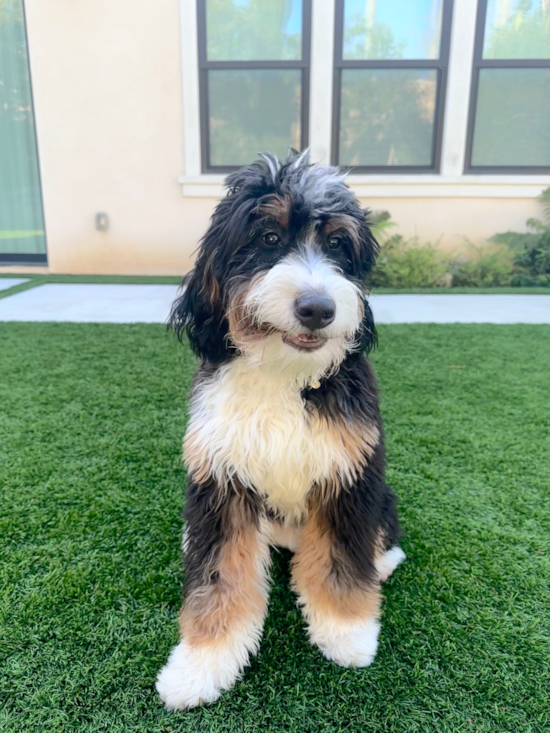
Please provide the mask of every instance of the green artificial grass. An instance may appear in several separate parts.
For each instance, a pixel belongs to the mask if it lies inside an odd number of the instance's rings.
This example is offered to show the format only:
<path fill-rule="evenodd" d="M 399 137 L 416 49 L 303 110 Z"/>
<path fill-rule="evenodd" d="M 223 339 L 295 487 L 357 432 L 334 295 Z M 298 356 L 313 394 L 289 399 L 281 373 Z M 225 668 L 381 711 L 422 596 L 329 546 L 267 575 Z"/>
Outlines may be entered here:
<path fill-rule="evenodd" d="M 390 481 L 399 494 L 407 561 L 386 584 L 380 649 L 373 665 L 365 670 L 342 669 L 325 660 L 307 641 L 299 610 L 288 587 L 288 552 L 275 553 L 270 609 L 260 653 L 235 689 L 211 706 L 185 713 L 165 713 L 152 685 L 177 637 L 177 618 L 183 579 L 180 552 L 184 473 L 180 463 L 180 444 L 186 421 L 187 388 L 196 363 L 187 351 L 156 325 L 0 324 L 0 730 L 7 733 L 76 731 L 80 733 L 247 732 L 301 733 L 440 732 L 537 733 L 549 730 L 550 648 L 550 378 L 550 326 L 413 325 L 379 327 L 379 348 L 373 358 L 380 382 L 387 437 Z"/>

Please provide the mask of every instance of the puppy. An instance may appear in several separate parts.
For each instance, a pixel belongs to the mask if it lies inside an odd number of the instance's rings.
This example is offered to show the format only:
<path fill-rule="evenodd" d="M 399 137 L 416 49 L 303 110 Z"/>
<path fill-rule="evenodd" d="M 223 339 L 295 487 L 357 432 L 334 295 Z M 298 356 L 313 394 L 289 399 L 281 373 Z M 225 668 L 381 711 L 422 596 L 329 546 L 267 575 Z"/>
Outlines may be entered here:
<path fill-rule="evenodd" d="M 223 690 L 231 688 L 259 646 L 268 603 L 270 545 L 286 546 L 294 552 L 291 569 L 293 586 L 306 621 L 309 638 L 329 660 L 343 666 L 367 667 L 375 657 L 380 626 L 380 584 L 405 557 L 396 543 L 399 535 L 395 496 L 384 480 L 385 463 L 382 425 L 374 376 L 365 354 L 374 345 L 375 333 L 371 311 L 365 299 L 364 281 L 374 264 L 378 247 L 367 223 L 367 214 L 344 183 L 344 175 L 336 168 L 308 164 L 307 153 L 292 152 L 282 163 L 270 154 L 227 177 L 228 196 L 217 206 L 192 271 L 172 309 L 171 322 L 178 335 L 186 334 L 201 363 L 193 383 L 184 453 L 188 476 L 186 511 L 186 588 L 180 619 L 181 639 L 157 679 L 157 690 L 168 709 L 183 709 L 216 700 Z"/>

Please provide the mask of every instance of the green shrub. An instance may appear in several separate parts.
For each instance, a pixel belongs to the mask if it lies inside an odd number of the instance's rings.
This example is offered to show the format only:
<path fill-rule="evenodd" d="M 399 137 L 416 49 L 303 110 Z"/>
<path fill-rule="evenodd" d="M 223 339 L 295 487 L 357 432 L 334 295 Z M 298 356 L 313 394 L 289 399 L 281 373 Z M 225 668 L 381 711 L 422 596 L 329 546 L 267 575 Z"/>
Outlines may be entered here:
<path fill-rule="evenodd" d="M 417 238 L 406 239 L 400 235 L 381 237 L 376 231 L 376 235 L 380 241 L 380 252 L 376 266 L 371 276 L 370 284 L 374 287 L 409 288 L 440 286 L 450 284 L 449 279 L 446 275 L 448 268 L 448 257 L 435 246 L 429 243 L 420 244 Z"/>
<path fill-rule="evenodd" d="M 537 241 L 531 245 L 525 245 L 518 251 L 514 254 L 514 275 L 512 281 L 514 285 L 529 286 L 546 286 L 550 285 L 550 227 L 537 236 Z"/>
<path fill-rule="evenodd" d="M 371 211 L 368 222 L 371 228 L 371 229 L 377 240 L 381 245 L 388 240 L 391 235 L 388 230 L 396 226 L 396 222 L 391 220 L 390 213 L 386 211 Z"/>
<path fill-rule="evenodd" d="M 469 243 L 468 253 L 459 257 L 452 262 L 450 268 L 453 286 L 472 286 L 481 287 L 506 286 L 511 284 L 513 272 L 513 255 L 505 245 L 495 245 L 489 248 L 485 246 L 479 246 Z"/>
<path fill-rule="evenodd" d="M 543 209 L 544 221 L 537 219 L 529 219 L 526 223 L 528 231 L 524 233 L 508 232 L 494 235 L 491 240 L 497 244 L 507 246 L 513 257 L 511 284 L 518 286 L 550 286 L 550 188 L 548 188 L 538 197 Z"/>
<path fill-rule="evenodd" d="M 413 288 L 443 286 L 469 286 L 478 287 L 509 286 L 550 286 L 550 187 L 538 197 L 543 209 L 543 220 L 530 219 L 526 222 L 528 232 L 507 232 L 494 235 L 491 239 L 493 246 L 477 246 L 469 242 L 468 252 L 453 258 L 431 243 L 421 244 L 417 237 L 407 239 L 398 234 L 392 234 L 391 229 L 397 225 L 386 211 L 372 212 L 370 219 L 372 230 L 380 245 L 380 252 L 376 266 L 370 278 L 370 285 L 374 287 L 403 288 Z"/>

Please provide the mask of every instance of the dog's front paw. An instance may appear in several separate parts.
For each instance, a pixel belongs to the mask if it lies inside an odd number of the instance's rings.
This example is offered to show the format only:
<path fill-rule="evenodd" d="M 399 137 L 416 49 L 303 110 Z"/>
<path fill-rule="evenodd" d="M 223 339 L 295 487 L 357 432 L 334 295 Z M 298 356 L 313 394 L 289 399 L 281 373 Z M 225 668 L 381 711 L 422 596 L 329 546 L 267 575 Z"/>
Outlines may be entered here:
<path fill-rule="evenodd" d="M 223 691 L 232 687 L 239 675 L 240 669 L 237 660 L 230 655 L 224 654 L 219 648 L 207 647 L 199 649 L 190 647 L 183 639 L 172 651 L 166 664 L 157 677 L 156 688 L 167 710 L 183 710 L 215 701 Z"/>
<path fill-rule="evenodd" d="M 309 635 L 312 642 L 318 646 L 326 658 L 344 667 L 367 667 L 374 661 L 378 645 L 378 636 L 381 625 L 375 618 L 352 622 L 344 622 L 334 619 L 327 619 L 322 623 L 311 623 L 309 627 Z"/>

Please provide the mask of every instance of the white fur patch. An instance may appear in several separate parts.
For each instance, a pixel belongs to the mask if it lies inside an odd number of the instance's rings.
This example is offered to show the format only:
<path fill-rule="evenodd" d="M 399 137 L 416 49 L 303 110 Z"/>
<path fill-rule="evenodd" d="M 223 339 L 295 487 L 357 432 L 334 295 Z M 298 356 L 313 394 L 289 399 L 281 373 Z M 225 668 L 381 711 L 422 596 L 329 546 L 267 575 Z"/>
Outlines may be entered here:
<path fill-rule="evenodd" d="M 273 182 L 275 183 L 277 179 L 278 173 L 280 169 L 280 161 L 276 157 L 271 154 L 267 153 L 260 153 L 260 157 L 262 157 L 266 163 L 270 172 L 271 177 Z"/>
<path fill-rule="evenodd" d="M 329 261 L 321 254 L 310 248 L 304 248 L 298 253 L 293 253 L 278 263 L 259 278 L 246 299 L 248 309 L 258 322 L 271 324 L 282 331 L 301 332 L 303 328 L 294 314 L 294 306 L 296 298 L 308 292 L 325 294 L 333 299 L 336 305 L 335 320 L 321 332 L 328 337 L 353 337 L 359 328 L 361 322 L 363 297 L 359 288 L 345 277 L 334 264 Z"/>
<path fill-rule="evenodd" d="M 394 546 L 375 560 L 375 567 L 379 575 L 380 581 L 383 582 L 389 578 L 397 567 L 406 559 L 406 555 L 400 547 Z"/>
<path fill-rule="evenodd" d="M 267 373 L 250 365 L 244 358 L 238 358 L 219 369 L 211 378 L 202 382 L 191 400 L 191 415 L 185 442 L 185 459 L 191 470 L 202 468 L 193 464 L 196 455 L 220 485 L 227 485 L 235 477 L 245 486 L 263 495 L 270 509 L 291 520 L 298 520 L 304 515 L 307 495 L 313 486 L 332 484 L 335 475 L 344 487 L 354 480 L 358 466 L 354 464 L 342 441 L 335 440 L 334 433 L 327 421 L 307 412 L 297 384 L 285 375 Z M 378 431 L 373 426 L 369 439 L 374 447 L 378 439 Z"/>
<path fill-rule="evenodd" d="M 261 630 L 240 629 L 225 642 L 202 647 L 192 647 L 183 640 L 172 650 L 167 663 L 157 677 L 156 688 L 167 710 L 182 710 L 215 701 L 224 690 L 230 689 L 239 678 L 244 667 L 248 662 L 250 653 L 255 653 L 259 645 Z"/>
<path fill-rule="evenodd" d="M 325 345 L 316 351 L 308 352 L 300 351 L 285 343 L 279 333 L 246 345 L 244 355 L 252 364 L 274 373 L 282 373 L 302 380 L 304 386 L 336 370 L 348 351 L 354 347 L 353 339 L 360 327 L 364 310 L 363 297 L 359 288 L 344 277 L 335 265 L 311 248 L 305 248 L 299 253 L 291 254 L 256 280 L 245 301 L 246 310 L 258 324 L 269 324 L 282 332 L 296 334 L 304 331 L 294 312 L 296 298 L 307 293 L 320 293 L 331 297 L 336 305 L 335 320 L 318 333 L 328 339 Z"/>
<path fill-rule="evenodd" d="M 357 621 L 345 621 L 324 614 L 316 613 L 310 617 L 308 631 L 311 641 L 320 648 L 325 657 L 344 667 L 365 667 L 371 664 L 375 657 L 378 645 L 378 637 L 380 625 L 376 617 Z"/>

